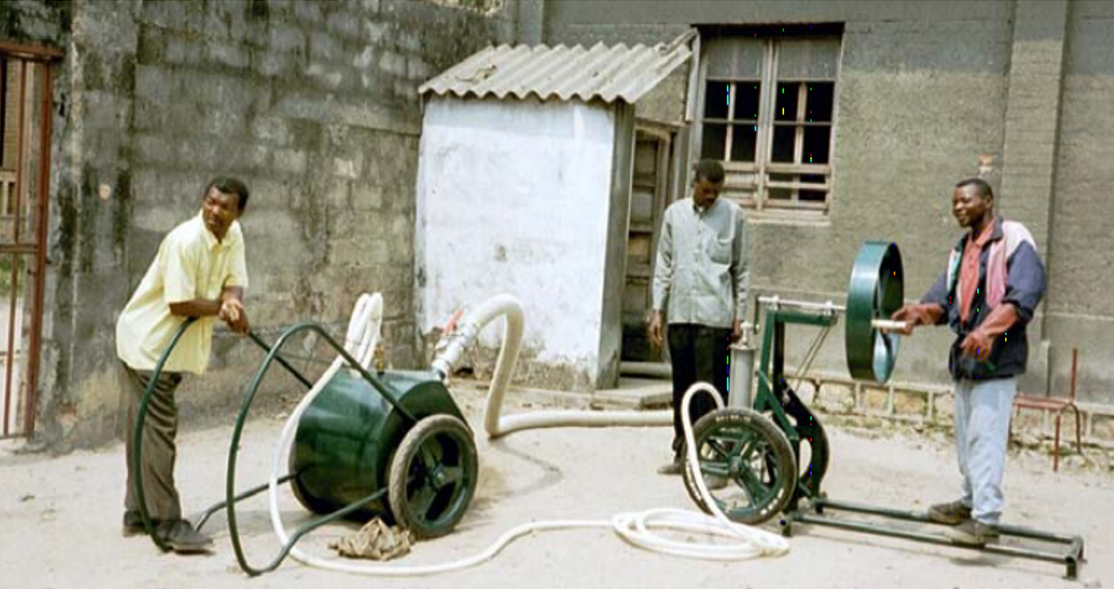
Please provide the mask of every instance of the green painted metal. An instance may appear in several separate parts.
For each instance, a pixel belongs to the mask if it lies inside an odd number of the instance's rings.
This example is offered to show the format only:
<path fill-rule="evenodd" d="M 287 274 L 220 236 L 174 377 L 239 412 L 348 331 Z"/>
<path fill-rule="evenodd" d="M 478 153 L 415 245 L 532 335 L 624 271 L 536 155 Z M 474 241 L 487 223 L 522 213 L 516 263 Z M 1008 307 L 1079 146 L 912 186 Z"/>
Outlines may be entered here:
<path fill-rule="evenodd" d="M 795 461 L 790 443 L 779 429 L 765 417 L 749 409 L 729 408 L 717 411 L 701 419 L 694 427 L 694 439 L 700 460 L 700 469 L 704 476 L 712 475 L 724 478 L 735 485 L 737 489 L 727 488 L 723 493 L 709 488 L 712 499 L 726 516 L 734 521 L 750 524 L 757 524 L 765 521 L 783 509 L 794 493 Z M 702 496 L 694 491 L 695 482 L 687 468 L 683 473 L 686 486 L 690 494 L 702 509 L 709 510 Z"/>
<path fill-rule="evenodd" d="M 836 324 L 839 318 L 833 314 L 795 309 L 770 308 L 765 311 L 763 323 L 764 327 L 763 342 L 758 379 L 758 393 L 755 398 L 754 410 L 766 415 L 785 435 L 801 468 L 801 473 L 785 475 L 794 476 L 797 480 L 790 506 L 794 506 L 800 498 L 820 496 L 821 484 L 826 473 L 829 457 L 826 435 L 818 418 L 800 399 L 787 381 L 784 367 L 786 330 L 789 325 L 801 325 L 828 328 Z M 806 443 L 810 449 L 810 459 L 808 464 L 802 464 L 802 447 Z"/>
<path fill-rule="evenodd" d="M 809 506 L 814 514 L 801 509 L 788 510 L 781 522 L 782 534 L 786 537 L 791 537 L 794 523 L 801 523 L 831 527 L 853 531 L 897 538 L 1018 558 L 1024 558 L 1064 564 L 1066 579 L 1076 579 L 1078 568 L 1084 559 L 1084 540 L 1081 536 L 1060 534 L 1003 524 L 996 526 L 1001 536 L 1038 540 L 1037 548 L 1029 548 L 1016 541 L 990 543 L 983 545 L 959 544 L 942 533 L 931 533 L 931 529 L 943 526 L 930 520 L 924 511 L 917 512 L 885 508 L 819 497 L 812 500 Z M 830 511 L 841 511 L 874 516 L 873 521 L 854 520 L 830 516 Z M 919 527 L 893 527 L 881 524 L 878 519 L 889 519 L 917 523 Z M 1064 545 L 1065 549 L 1059 552 L 1048 549 L 1055 544 Z"/>
<path fill-rule="evenodd" d="M 213 515 L 219 511 L 226 509 L 226 501 L 220 501 L 207 508 L 199 514 L 194 525 L 199 530 L 204 526 Z M 265 483 L 252 488 L 237 495 L 233 499 L 234 503 L 253 497 L 269 489 L 269 483 Z M 297 473 L 289 473 L 277 478 L 277 484 L 282 485 L 297 477 Z"/>
<path fill-rule="evenodd" d="M 762 504 L 762 489 L 755 486 L 760 477 L 767 477 L 764 487 L 773 488 L 786 477 L 794 479 L 795 485 L 788 508 L 793 510 L 801 499 L 814 499 L 822 496 L 821 487 L 830 456 L 826 434 L 816 415 L 805 405 L 788 383 L 785 374 L 786 332 L 789 324 L 829 328 L 835 325 L 838 319 L 834 313 L 771 305 L 763 314 L 763 338 L 757 374 L 758 384 L 752 408 L 778 427 L 788 440 L 799 465 L 799 472 L 781 472 L 776 468 L 733 475 L 753 501 Z M 872 319 L 888 317 L 903 304 L 902 266 L 900 254 L 895 244 L 886 242 L 866 242 L 859 251 L 852 270 L 847 309 L 846 341 L 849 368 L 855 378 L 885 382 L 891 374 L 896 359 L 898 336 L 883 333 L 873 328 Z M 701 470 L 706 473 L 721 474 L 715 460 L 701 460 Z M 754 509 L 738 508 L 736 515 L 741 521 L 754 517 Z M 761 431 L 741 432 L 737 435 L 754 435 L 764 438 L 770 437 Z M 801 464 L 805 445 L 809 448 L 809 462 Z M 772 447 L 773 441 L 765 438 L 760 447 Z M 753 467 L 746 461 L 740 463 L 742 470 Z"/>
<path fill-rule="evenodd" d="M 777 426 L 790 442 L 800 472 L 777 468 L 775 433 L 747 423 L 730 423 L 720 427 L 706 425 L 738 409 L 724 408 L 702 418 L 693 429 L 700 454 L 700 470 L 703 474 L 723 476 L 738 486 L 746 500 L 741 502 L 713 494 L 713 498 L 731 520 L 758 525 L 773 516 L 773 493 L 790 477 L 797 479 L 792 498 L 785 505 L 781 522 L 783 535 L 792 536 L 793 523 L 806 523 L 1018 557 L 1064 563 L 1067 578 L 1075 578 L 1083 558 L 1083 539 L 1079 536 L 1069 536 L 1007 526 L 998 526 L 1003 536 L 1010 535 L 1068 545 L 1064 552 L 1037 550 L 1011 545 L 970 546 L 957 544 L 943 535 L 889 527 L 873 522 L 853 521 L 824 516 L 825 510 L 841 510 L 930 524 L 925 512 L 910 512 L 832 501 L 820 490 L 829 460 L 828 441 L 822 425 L 789 385 L 784 370 L 786 327 L 791 324 L 830 327 L 837 321 L 834 314 L 770 306 L 763 315 L 763 340 L 757 376 L 758 380 L 753 407 L 762 420 Z M 896 245 L 888 242 L 866 242 L 854 262 L 848 294 L 846 340 L 849 367 L 854 378 L 885 382 L 890 378 L 897 353 L 897 335 L 882 334 L 871 325 L 874 318 L 888 319 L 903 303 L 903 277 L 901 257 Z M 704 507 L 694 491 L 689 470 L 684 471 L 685 484 L 697 504 Z M 802 446 L 809 443 L 811 462 L 806 468 L 801 466 Z M 815 515 L 800 507 L 802 500 Z"/>
<path fill-rule="evenodd" d="M 290 471 L 300 473 L 293 486 L 297 498 L 308 509 L 317 513 L 327 513 L 351 503 L 388 484 L 388 474 L 392 456 L 405 434 L 414 424 L 388 402 L 359 374 L 344 370 L 337 372 L 300 419 L 290 459 Z M 446 388 L 433 372 L 392 372 L 379 374 L 380 381 L 415 419 L 437 414 L 447 414 L 465 420 Z M 366 519 L 372 515 L 389 514 L 384 504 L 368 504 L 352 516 Z"/>
<path fill-rule="evenodd" d="M 888 242 L 867 241 L 860 249 L 853 264 L 849 286 L 846 315 L 845 340 L 848 367 L 852 378 L 884 383 L 889 380 L 896 362 L 900 337 L 896 332 L 887 334 L 872 326 L 873 319 L 887 319 L 902 306 L 904 299 L 902 259 L 896 244 Z"/>
<path fill-rule="evenodd" d="M 355 470 L 360 484 L 345 486 L 344 498 L 349 502 L 331 511 L 340 499 L 334 494 L 314 495 L 296 487 L 304 472 L 294 469 L 298 476 L 293 485 L 300 500 L 314 511 L 328 511 L 323 515 L 298 527 L 271 562 L 261 567 L 252 566 L 247 560 L 240 537 L 236 509 L 236 466 L 242 432 L 259 387 L 272 364 L 277 361 L 291 370 L 279 355 L 279 351 L 295 334 L 311 330 L 346 361 L 349 368 L 338 372 L 327 386 L 335 386 L 337 390 L 323 391 L 320 396 L 333 397 L 336 406 L 321 411 L 320 427 L 334 427 L 351 432 L 359 439 L 358 422 L 361 417 L 378 415 L 378 433 L 398 440 L 423 417 L 436 413 L 446 413 L 458 417 L 463 417 L 444 387 L 432 372 L 393 372 L 374 376 L 364 368 L 318 324 L 308 322 L 294 325 L 283 332 L 270 349 L 256 337 L 255 342 L 269 350 L 245 394 L 231 437 L 226 474 L 226 514 L 232 546 L 241 569 L 252 576 L 275 570 L 304 535 L 325 524 L 360 514 L 383 512 L 388 489 L 383 481 L 392 448 L 371 435 L 363 435 L 364 444 L 375 445 L 374 453 L 349 452 L 351 444 L 340 443 L 341 450 L 334 449 L 323 452 L 331 462 L 327 467 L 313 461 L 297 462 L 308 474 L 309 479 L 326 475 L 316 471 L 332 468 L 350 468 Z M 371 458 L 372 471 L 366 464 L 352 462 L 367 457 Z M 367 492 L 362 495 L 352 495 L 353 487 Z M 301 383 L 309 382 L 297 374 Z M 291 451 L 296 455 L 300 451 L 296 448 Z M 367 484 L 373 478 L 375 485 Z M 353 384 L 361 379 L 362 385 Z"/>
<path fill-rule="evenodd" d="M 133 472 L 141 472 L 143 450 L 142 435 L 150 401 L 155 385 L 167 361 L 184 333 L 199 318 L 190 316 L 184 320 L 156 363 L 137 410 L 136 421 L 134 425 L 133 442 L 134 451 L 132 461 Z M 133 480 L 141 517 L 146 533 L 160 550 L 167 551 L 171 548 L 154 532 L 154 526 L 147 509 L 142 477 L 138 476 Z M 276 353 L 274 359 L 297 379 L 308 387 L 312 386 L 307 379 L 283 358 Z M 213 513 L 224 506 L 226 502 L 220 502 L 204 511 L 196 526 L 199 530 Z M 267 486 L 259 486 L 231 499 L 233 503 L 261 492 Z M 271 348 L 253 332 L 248 332 L 249 338 L 266 352 L 271 352 Z M 289 480 L 285 477 L 282 482 Z"/>
<path fill-rule="evenodd" d="M 271 347 L 253 332 L 248 337 L 267 353 L 245 394 L 232 436 L 226 473 L 226 499 L 205 510 L 198 524 L 199 529 L 218 509 L 226 509 L 231 542 L 242 570 L 253 576 L 275 570 L 303 536 L 321 526 L 339 519 L 386 511 L 387 486 L 384 481 L 390 462 L 391 453 L 403 435 L 421 419 L 433 414 L 449 414 L 464 422 L 462 414 L 434 372 L 390 372 L 374 377 L 316 323 L 301 323 L 288 328 Z M 257 391 L 271 365 L 277 362 L 309 390 L 313 384 L 278 353 L 293 335 L 305 331 L 314 331 L 353 367 L 339 372 L 306 412 L 310 423 L 303 433 L 301 421 L 292 456 L 292 473 L 278 479 L 280 484 L 293 480 L 298 498 L 309 508 L 325 515 L 304 523 L 296 529 L 271 562 L 261 568 L 247 563 L 239 535 L 235 506 L 240 500 L 256 495 L 269 487 L 264 485 L 236 494 L 236 460 L 243 428 Z M 180 327 L 158 361 L 137 410 L 132 466 L 139 473 L 142 462 L 142 432 L 154 384 L 183 333 L 197 319 L 189 317 Z M 141 476 L 135 478 L 135 488 L 144 525 L 153 542 L 163 551 L 170 547 L 156 535 L 147 509 Z M 343 485 L 319 494 L 308 493 L 298 467 L 306 468 L 311 487 L 329 478 L 338 480 L 354 474 L 355 484 Z M 328 435 L 317 435 L 333 427 L 362 442 L 363 448 L 353 453 L 351 440 L 338 443 Z M 371 429 L 359 420 L 369 417 L 377 425 Z M 332 476 L 326 471 L 346 468 L 347 472 Z M 370 461 L 366 452 L 369 447 L 373 449 Z"/>
<path fill-rule="evenodd" d="M 133 442 L 132 471 L 137 474 L 133 479 L 141 517 L 146 532 L 160 550 L 167 551 L 171 549 L 156 533 L 146 505 L 142 474 L 143 431 L 150 401 L 154 391 L 156 382 L 161 374 L 163 367 L 183 334 L 198 319 L 192 317 L 186 319 L 174 334 L 170 342 L 158 360 L 155 366 L 138 408 L 133 435 Z"/>
<path fill-rule="evenodd" d="M 770 417 L 785 433 L 795 448 L 799 443 L 800 437 L 795 426 L 789 419 L 784 409 L 789 400 L 786 394 L 789 388 L 784 375 L 785 331 L 787 324 L 807 325 L 821 327 L 828 327 L 835 324 L 837 320 L 836 316 L 792 309 L 768 309 L 764 316 L 763 340 L 758 373 L 758 391 L 755 397 L 753 409 L 761 413 L 769 413 Z"/>
<path fill-rule="evenodd" d="M 707 443 L 699 437 L 713 435 L 721 439 L 711 445 L 726 448 L 745 448 L 764 457 L 733 460 L 733 470 L 726 473 L 729 480 L 734 481 L 748 499 L 742 503 L 721 503 L 721 507 L 731 519 L 750 524 L 760 523 L 775 515 L 770 506 L 783 505 L 792 510 L 800 499 L 820 496 L 822 482 L 827 470 L 829 455 L 826 435 L 818 419 L 799 398 L 786 380 L 784 363 L 786 330 L 790 324 L 826 328 L 833 326 L 839 320 L 835 314 L 789 308 L 768 307 L 763 314 L 763 337 L 757 373 L 758 380 L 752 408 L 761 418 L 777 428 L 765 428 L 753 423 L 733 423 L 728 427 L 697 431 L 698 447 L 703 448 Z M 776 467 L 775 450 L 781 443 L 777 438 L 787 440 L 792 453 L 792 463 L 799 465 L 798 472 L 788 466 Z M 725 475 L 724 468 L 713 452 L 707 457 L 701 458 L 700 469 L 705 474 Z M 780 499 L 775 502 L 769 492 L 787 486 L 791 489 L 787 505 Z M 806 443 L 810 450 L 808 463 L 803 462 L 802 452 Z M 691 494 L 693 483 L 686 474 L 685 483 Z M 725 414 L 731 410 L 721 410 L 709 415 Z"/>

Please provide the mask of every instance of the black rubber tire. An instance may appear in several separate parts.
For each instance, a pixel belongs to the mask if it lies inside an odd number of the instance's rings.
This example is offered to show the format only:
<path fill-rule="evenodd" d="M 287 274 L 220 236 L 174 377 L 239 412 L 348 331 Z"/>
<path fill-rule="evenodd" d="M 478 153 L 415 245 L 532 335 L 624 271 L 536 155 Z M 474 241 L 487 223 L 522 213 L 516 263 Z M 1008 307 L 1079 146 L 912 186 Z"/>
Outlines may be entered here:
<path fill-rule="evenodd" d="M 448 534 L 462 518 L 475 492 L 478 482 L 478 461 L 475 443 L 470 429 L 459 419 L 446 413 L 423 418 L 405 434 L 391 461 L 388 483 L 388 501 L 394 521 L 406 528 L 417 538 L 434 538 Z"/>
<path fill-rule="evenodd" d="M 792 498 L 797 480 L 796 460 L 788 438 L 774 423 L 755 411 L 743 408 L 728 408 L 711 412 L 700 419 L 693 428 L 702 473 L 725 475 L 729 482 L 725 488 L 710 491 L 719 508 L 732 521 L 753 525 L 762 523 L 782 512 Z M 683 469 L 684 482 L 689 495 L 704 512 L 712 513 L 700 494 L 690 468 Z M 729 457 L 732 452 L 745 450 L 752 439 L 751 449 L 743 456 Z"/>

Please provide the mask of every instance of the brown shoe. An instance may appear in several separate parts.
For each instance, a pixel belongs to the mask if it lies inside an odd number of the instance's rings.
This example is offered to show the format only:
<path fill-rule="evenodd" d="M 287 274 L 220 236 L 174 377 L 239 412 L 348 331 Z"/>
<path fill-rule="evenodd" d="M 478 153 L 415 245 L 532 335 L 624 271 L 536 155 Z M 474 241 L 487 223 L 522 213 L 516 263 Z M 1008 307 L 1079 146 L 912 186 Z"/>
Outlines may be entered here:
<path fill-rule="evenodd" d="M 957 525 L 962 523 L 971 519 L 971 508 L 958 500 L 949 503 L 939 504 L 931 506 L 926 513 L 929 520 L 937 523 L 951 525 Z"/>
<path fill-rule="evenodd" d="M 981 546 L 987 543 L 998 539 L 1000 534 L 994 525 L 982 522 L 972 519 L 968 519 L 947 532 L 952 541 L 959 544 Z"/>
<path fill-rule="evenodd" d="M 148 535 L 144 525 L 139 511 L 125 511 L 123 518 L 122 533 L 123 537 L 129 537 L 143 535 Z M 157 529 L 161 522 L 158 520 L 152 520 L 153 524 Z"/>
<path fill-rule="evenodd" d="M 167 544 L 176 554 L 195 554 L 212 552 L 214 544 L 211 538 L 193 528 L 189 522 L 184 520 L 179 520 L 171 522 L 162 522 L 156 532 L 161 540 Z"/>

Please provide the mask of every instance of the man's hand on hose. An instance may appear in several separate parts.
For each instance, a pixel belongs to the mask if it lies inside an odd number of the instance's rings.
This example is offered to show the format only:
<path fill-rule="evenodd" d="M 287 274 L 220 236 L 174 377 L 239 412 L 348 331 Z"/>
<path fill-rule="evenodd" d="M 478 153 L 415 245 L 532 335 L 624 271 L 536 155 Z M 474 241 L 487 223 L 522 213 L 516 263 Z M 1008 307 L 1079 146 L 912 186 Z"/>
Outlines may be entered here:
<path fill-rule="evenodd" d="M 250 329 L 250 325 L 243 304 L 238 298 L 232 297 L 228 297 L 223 300 L 218 317 L 226 323 L 230 330 L 241 335 L 246 335 Z"/>

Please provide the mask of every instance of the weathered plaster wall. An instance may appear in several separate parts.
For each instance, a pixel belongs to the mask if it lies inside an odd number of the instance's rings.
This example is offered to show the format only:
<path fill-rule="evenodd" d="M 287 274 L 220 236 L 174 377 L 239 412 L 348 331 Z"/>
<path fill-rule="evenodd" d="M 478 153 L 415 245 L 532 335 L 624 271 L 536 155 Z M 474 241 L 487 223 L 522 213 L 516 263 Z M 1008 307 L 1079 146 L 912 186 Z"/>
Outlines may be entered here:
<path fill-rule="evenodd" d="M 150 262 L 163 234 L 196 212 L 203 184 L 216 173 L 244 177 L 253 194 L 243 222 L 251 281 L 247 307 L 256 330 L 271 340 L 280 328 L 303 318 L 326 322 L 339 333 L 359 292 L 383 291 L 386 301 L 385 335 L 389 360 L 398 367 L 416 364 L 418 343 L 413 317 L 413 260 L 414 195 L 421 113 L 416 86 L 485 45 L 511 38 L 515 26 L 507 10 L 490 16 L 428 2 L 405 0 L 157 2 L 75 0 L 72 4 L 33 0 L 0 6 L 3 36 L 48 41 L 68 53 L 57 80 L 56 181 L 52 185 L 51 261 L 38 434 L 60 448 L 98 443 L 122 431 L 120 386 L 113 338 L 115 318 Z M 185 384 L 180 397 L 186 418 L 200 414 L 227 417 L 262 354 L 250 344 L 222 332 L 216 339 L 211 373 Z M 292 388 L 290 379 L 275 378 L 269 392 Z M 96 197 L 101 185 L 111 188 L 110 199 Z"/>
<path fill-rule="evenodd" d="M 1050 268 L 1050 295 L 1029 330 L 1033 345 L 1030 374 L 1022 383 L 1027 390 L 1066 393 L 1071 346 L 1083 347 L 1080 393 L 1085 400 L 1114 401 L 1114 376 L 1106 359 L 1114 350 L 1105 293 L 1109 291 L 1111 220 L 1104 194 L 1108 193 L 1110 117 L 1112 9 L 1110 3 L 1002 1 L 955 3 L 841 1 L 653 2 L 584 2 L 548 0 L 540 17 L 545 43 L 651 43 L 667 41 L 693 25 L 839 22 L 845 24 L 838 90 L 832 204 L 829 216 L 816 222 L 752 216 L 752 282 L 756 292 L 842 302 L 852 259 L 862 240 L 891 238 L 901 246 L 905 258 L 907 298 L 919 298 L 942 268 L 945 252 L 961 234 L 949 211 L 951 186 L 958 180 L 979 173 L 980 159 L 993 162 L 983 173 L 999 191 L 1000 212 L 1031 226 Z M 910 382 L 947 383 L 945 350 L 952 335 L 938 328 L 904 342 L 896 379 Z M 817 362 L 817 368 L 845 374 L 841 338 L 831 338 Z M 814 332 L 801 328 L 791 338 L 791 362 L 802 355 Z M 639 112 L 668 112 L 666 97 Z M 1045 337 L 1051 341 L 1051 359 L 1039 341 Z M 1057 103 L 1064 113 L 1057 128 Z"/>
<path fill-rule="evenodd" d="M 1079 395 L 1084 399 L 1114 403 L 1114 309 L 1111 294 L 1114 290 L 1114 214 L 1112 196 L 1114 169 L 1110 164 L 1114 155 L 1114 67 L 1114 5 L 1106 2 L 1071 2 L 1069 6 L 1068 37 L 1064 60 L 1063 107 L 1056 174 L 1056 197 L 1051 210 L 1050 287 L 1048 301 L 1048 335 L 1058 345 L 1054 358 L 1054 390 L 1068 391 L 1072 345 L 1080 347 Z M 1107 433 L 1114 437 L 1114 423 L 1108 423 Z"/>
<path fill-rule="evenodd" d="M 610 207 L 611 171 L 615 115 L 607 106 L 555 101 L 469 100 L 433 97 L 426 105 L 418 185 L 417 299 L 419 328 L 424 335 L 443 325 L 455 310 L 472 308 L 496 293 L 510 293 L 522 300 L 526 321 L 524 356 L 518 374 L 533 384 L 591 390 L 597 381 Z M 481 334 L 481 345 L 492 349 L 501 344 L 502 323 L 497 320 Z"/>

